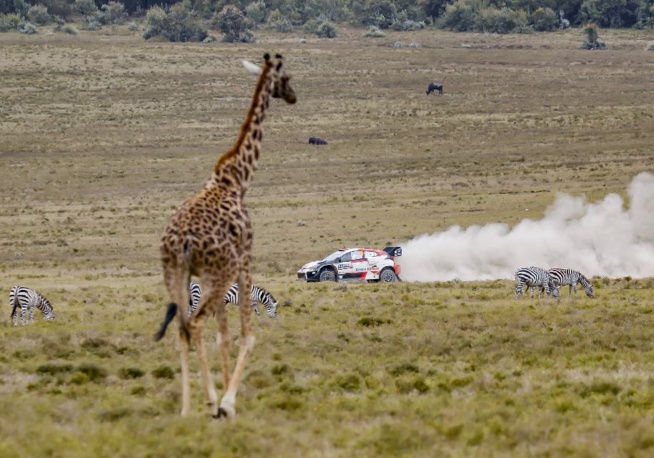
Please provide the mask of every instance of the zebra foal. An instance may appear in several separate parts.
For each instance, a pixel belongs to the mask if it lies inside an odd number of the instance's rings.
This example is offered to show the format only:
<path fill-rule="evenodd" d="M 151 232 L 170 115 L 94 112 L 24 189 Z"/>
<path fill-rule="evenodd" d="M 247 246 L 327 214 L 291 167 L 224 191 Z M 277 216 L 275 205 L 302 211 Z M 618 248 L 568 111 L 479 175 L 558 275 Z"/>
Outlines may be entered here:
<path fill-rule="evenodd" d="M 584 275 L 577 271 L 571 269 L 553 268 L 547 272 L 556 284 L 557 288 L 561 286 L 568 285 L 569 287 L 569 292 L 568 297 L 570 297 L 573 290 L 576 297 L 576 288 L 577 284 L 581 284 L 584 288 L 587 296 L 593 299 L 594 295 L 592 285 Z"/>
<path fill-rule="evenodd" d="M 539 298 L 543 290 L 544 290 L 547 296 L 551 295 L 557 299 L 559 296 L 558 287 L 552 278 L 546 270 L 541 268 L 532 266 L 527 268 L 520 268 L 516 271 L 515 276 L 517 282 L 517 286 L 515 290 L 516 298 L 523 294 L 523 288 L 526 284 L 527 290 L 530 286 L 532 289 L 532 299 L 534 296 L 534 291 L 537 287 Z"/>
<path fill-rule="evenodd" d="M 45 321 L 51 321 L 55 319 L 53 307 L 46 298 L 34 290 L 26 287 L 19 286 L 15 286 L 11 289 L 9 297 L 12 308 L 11 316 L 13 321 L 14 327 L 18 325 L 18 310 L 20 307 L 20 317 L 23 326 L 33 322 L 33 314 L 34 308 L 38 308 L 43 313 Z M 28 316 L 26 320 L 26 315 Z"/>
<path fill-rule="evenodd" d="M 262 303 L 266 309 L 266 313 L 269 318 L 277 318 L 277 313 L 278 303 L 271 293 L 260 287 L 252 285 L 250 297 L 251 307 L 259 317 L 260 313 L 257 303 Z M 197 282 L 191 281 L 189 288 L 189 316 L 193 314 L 198 307 L 202 294 L 200 286 Z M 238 284 L 234 283 L 230 288 L 226 294 L 224 300 L 225 304 L 231 303 L 238 306 Z"/>

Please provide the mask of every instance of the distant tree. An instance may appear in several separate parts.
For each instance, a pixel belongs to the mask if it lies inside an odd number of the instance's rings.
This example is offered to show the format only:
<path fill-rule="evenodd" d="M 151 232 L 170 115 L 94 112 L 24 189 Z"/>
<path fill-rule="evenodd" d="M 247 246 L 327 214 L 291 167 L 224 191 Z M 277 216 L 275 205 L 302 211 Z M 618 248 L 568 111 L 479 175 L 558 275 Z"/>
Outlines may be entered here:
<path fill-rule="evenodd" d="M 278 32 L 291 32 L 293 29 L 293 24 L 289 18 L 283 13 L 278 9 L 274 9 L 268 16 L 267 23 L 268 27 Z"/>
<path fill-rule="evenodd" d="M 445 12 L 447 5 L 452 3 L 452 0 L 427 0 L 422 3 L 422 8 L 426 16 L 435 19 L 441 17 Z"/>
<path fill-rule="evenodd" d="M 97 13 L 98 9 L 94 1 L 95 0 L 76 0 L 73 4 L 73 11 L 80 14 L 85 16 Z"/>
<path fill-rule="evenodd" d="M 237 42 L 249 43 L 255 40 L 250 29 L 250 22 L 239 8 L 233 5 L 227 5 L 218 13 L 214 14 L 211 22 L 212 28 L 218 30 L 224 34 L 223 41 L 232 43 Z"/>
<path fill-rule="evenodd" d="M 102 12 L 100 16 L 100 22 L 104 24 L 122 24 L 125 20 L 127 16 L 124 5 L 119 2 L 111 1 L 101 6 Z"/>
<path fill-rule="evenodd" d="M 27 13 L 27 17 L 29 21 L 37 25 L 43 26 L 49 24 L 51 20 L 51 17 L 49 13 L 47 8 L 43 5 L 34 5 L 29 8 Z"/>
<path fill-rule="evenodd" d="M 525 11 L 521 10 L 511 10 L 507 8 L 496 8 L 490 7 L 479 10 L 475 20 L 475 30 L 483 32 L 504 34 L 523 31 L 527 26 L 527 16 Z"/>
<path fill-rule="evenodd" d="M 259 24 L 265 22 L 267 14 L 266 4 L 263 0 L 259 0 L 248 5 L 245 10 L 246 15 L 255 28 Z"/>
<path fill-rule="evenodd" d="M 475 28 L 476 15 L 481 8 L 481 2 L 477 0 L 456 0 L 453 4 L 447 5 L 444 13 L 439 21 L 441 27 L 455 31 L 473 31 Z"/>
<path fill-rule="evenodd" d="M 550 8 L 537 8 L 531 15 L 530 20 L 532 27 L 537 31 L 549 31 L 554 30 L 559 28 L 560 23 L 559 16 Z"/>
<path fill-rule="evenodd" d="M 630 27 L 635 25 L 638 19 L 638 11 L 642 1 L 636 0 L 585 0 L 581 6 L 580 11 L 580 17 L 583 22 L 592 22 L 603 27 Z"/>
<path fill-rule="evenodd" d="M 19 16 L 25 16 L 30 6 L 23 0 L 0 0 L 0 14 L 15 14 Z"/>
<path fill-rule="evenodd" d="M 199 42 L 205 39 L 208 35 L 207 30 L 198 18 L 189 1 L 185 1 L 171 6 L 168 11 L 160 7 L 151 7 L 146 15 L 146 27 L 143 33 L 144 39 L 150 39 L 159 36 L 164 38 L 172 42 L 187 42 L 192 41 Z"/>

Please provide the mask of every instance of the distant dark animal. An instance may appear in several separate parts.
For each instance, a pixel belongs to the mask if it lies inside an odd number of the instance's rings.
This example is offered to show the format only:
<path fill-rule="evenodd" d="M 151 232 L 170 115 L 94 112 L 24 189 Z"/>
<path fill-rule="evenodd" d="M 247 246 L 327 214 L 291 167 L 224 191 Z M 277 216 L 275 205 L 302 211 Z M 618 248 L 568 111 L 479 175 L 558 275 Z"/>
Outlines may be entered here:
<path fill-rule="evenodd" d="M 438 90 L 439 94 L 439 95 L 443 95 L 443 85 L 439 83 L 435 83 L 434 82 L 430 83 L 426 92 L 427 95 L 429 95 Z"/>
<path fill-rule="evenodd" d="M 572 292 L 576 293 L 576 286 L 578 283 L 583 286 L 588 297 L 592 298 L 594 297 L 592 285 L 584 275 L 577 271 L 571 269 L 553 268 L 548 271 L 549 275 L 555 282 L 557 287 L 568 285 L 569 287 L 569 292 L 568 297 L 570 297 Z"/>
<path fill-rule="evenodd" d="M 327 143 L 327 141 L 317 137 L 310 137 L 309 140 L 309 144 L 316 145 L 326 145 Z"/>
<path fill-rule="evenodd" d="M 37 292 L 29 288 L 18 286 L 14 286 L 10 292 L 10 303 L 12 307 L 11 316 L 16 327 L 18 323 L 19 310 L 20 308 L 20 317 L 23 325 L 30 324 L 33 320 L 33 312 L 35 307 L 42 311 L 46 321 L 51 321 L 55 319 L 53 308 L 47 299 Z"/>

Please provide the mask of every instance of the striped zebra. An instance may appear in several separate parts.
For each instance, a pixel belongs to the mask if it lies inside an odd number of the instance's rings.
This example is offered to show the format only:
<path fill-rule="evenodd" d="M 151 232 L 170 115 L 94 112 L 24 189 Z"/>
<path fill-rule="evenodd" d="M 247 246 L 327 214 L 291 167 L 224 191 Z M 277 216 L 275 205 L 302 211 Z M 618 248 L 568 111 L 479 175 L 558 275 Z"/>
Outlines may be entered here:
<path fill-rule="evenodd" d="M 515 293 L 517 297 L 523 294 L 523 288 L 526 284 L 527 290 L 530 286 L 532 289 L 532 299 L 534 296 L 534 291 L 537 287 L 539 298 L 543 291 L 548 295 L 552 294 L 555 298 L 559 297 L 557 286 L 546 270 L 541 268 L 532 266 L 527 268 L 520 268 L 516 271 L 515 276 L 517 283 Z"/>
<path fill-rule="evenodd" d="M 251 289 L 251 293 L 250 298 L 251 302 L 251 306 L 257 315 L 260 316 L 260 311 L 256 304 L 260 302 L 264 305 L 268 318 L 277 318 L 277 313 L 278 303 L 271 293 L 263 288 L 253 285 Z M 197 282 L 191 281 L 189 289 L 190 294 L 189 299 L 189 316 L 193 314 L 198 307 L 202 294 L 200 286 Z M 225 304 L 231 303 L 238 306 L 238 284 L 234 283 L 225 295 Z"/>
<path fill-rule="evenodd" d="M 576 288 L 577 284 L 581 284 L 584 288 L 587 296 L 591 298 L 594 297 L 592 285 L 584 275 L 577 271 L 571 269 L 553 268 L 548 271 L 550 276 L 554 281 L 558 287 L 568 285 L 569 287 L 569 292 L 568 297 L 570 297 L 573 290 L 576 296 Z"/>
<path fill-rule="evenodd" d="M 53 307 L 46 298 L 32 289 L 20 286 L 15 286 L 11 289 L 9 297 L 12 308 L 11 316 L 13 320 L 14 326 L 18 326 L 18 310 L 20 307 L 20 316 L 23 326 L 33 322 L 33 312 L 35 307 L 42 311 L 46 321 L 51 321 L 55 319 Z"/>

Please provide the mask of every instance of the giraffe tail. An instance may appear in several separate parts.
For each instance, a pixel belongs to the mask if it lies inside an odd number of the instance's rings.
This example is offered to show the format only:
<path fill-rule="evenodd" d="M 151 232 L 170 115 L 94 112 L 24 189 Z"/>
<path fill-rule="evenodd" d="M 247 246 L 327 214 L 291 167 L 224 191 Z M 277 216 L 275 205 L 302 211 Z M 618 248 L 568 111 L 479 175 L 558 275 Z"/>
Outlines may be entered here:
<path fill-rule="evenodd" d="M 154 342 L 161 340 L 165 334 L 167 328 L 171 321 L 176 317 L 178 305 L 174 303 L 169 303 L 168 307 L 164 321 L 163 321 L 159 330 L 154 336 Z"/>

